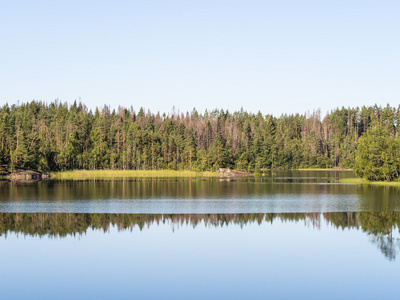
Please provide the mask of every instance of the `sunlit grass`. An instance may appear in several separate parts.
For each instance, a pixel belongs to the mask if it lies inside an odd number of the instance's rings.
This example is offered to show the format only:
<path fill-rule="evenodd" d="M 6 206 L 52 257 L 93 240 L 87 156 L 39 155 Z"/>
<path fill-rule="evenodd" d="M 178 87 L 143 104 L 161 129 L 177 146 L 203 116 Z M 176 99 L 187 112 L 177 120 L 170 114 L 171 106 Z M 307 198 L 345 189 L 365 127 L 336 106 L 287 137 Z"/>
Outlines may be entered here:
<path fill-rule="evenodd" d="M 292 170 L 301 171 L 353 171 L 352 169 L 336 168 L 300 168 L 298 169 L 294 169 Z"/>
<path fill-rule="evenodd" d="M 360 184 L 376 185 L 383 186 L 393 186 L 400 187 L 400 182 L 398 181 L 370 181 L 363 178 L 343 178 L 338 180 L 341 183 Z"/>
<path fill-rule="evenodd" d="M 138 178 L 142 177 L 153 178 L 178 177 L 217 177 L 220 175 L 215 172 L 202 172 L 183 170 L 185 171 L 165 170 L 147 170 L 143 171 L 133 170 L 74 170 L 72 171 L 54 172 L 50 173 L 51 178 L 58 179 L 77 179 L 106 178 Z"/>

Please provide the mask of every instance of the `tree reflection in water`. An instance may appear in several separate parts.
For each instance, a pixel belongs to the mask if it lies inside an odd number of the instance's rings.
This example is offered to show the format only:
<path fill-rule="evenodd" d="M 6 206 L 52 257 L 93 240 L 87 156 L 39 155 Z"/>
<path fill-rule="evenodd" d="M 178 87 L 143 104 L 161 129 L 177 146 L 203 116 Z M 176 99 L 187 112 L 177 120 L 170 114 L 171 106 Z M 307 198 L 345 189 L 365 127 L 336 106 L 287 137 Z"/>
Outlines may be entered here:
<path fill-rule="evenodd" d="M 275 221 L 298 222 L 302 221 L 306 225 L 319 229 L 323 220 L 338 229 L 354 229 L 361 230 L 371 236 L 371 242 L 376 245 L 388 260 L 395 260 L 397 253 L 400 249 L 400 239 L 393 236 L 394 231 L 400 229 L 400 212 L 336 212 L 332 213 L 286 213 L 222 214 L 96 214 L 74 213 L 0 213 L 0 236 L 6 237 L 10 233 L 41 237 L 45 236 L 54 237 L 79 236 L 86 233 L 88 229 L 107 231 L 113 226 L 117 227 L 119 231 L 132 230 L 136 227 L 142 230 L 156 224 L 172 224 L 174 230 L 185 224 L 194 227 L 201 225 L 217 227 L 222 227 L 232 224 L 239 225 L 241 228 L 247 224 L 267 222 L 271 224 Z"/>

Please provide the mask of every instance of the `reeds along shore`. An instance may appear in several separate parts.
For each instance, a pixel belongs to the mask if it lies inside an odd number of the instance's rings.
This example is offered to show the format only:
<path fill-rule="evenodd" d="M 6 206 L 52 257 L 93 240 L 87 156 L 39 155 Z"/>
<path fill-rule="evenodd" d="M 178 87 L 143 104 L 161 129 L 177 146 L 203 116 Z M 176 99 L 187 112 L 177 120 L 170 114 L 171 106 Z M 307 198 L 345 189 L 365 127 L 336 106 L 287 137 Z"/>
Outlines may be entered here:
<path fill-rule="evenodd" d="M 72 171 L 54 172 L 50 173 L 50 178 L 55 179 L 67 179 L 74 180 L 93 179 L 100 178 L 98 179 L 117 178 L 190 178 L 215 178 L 223 176 L 221 173 L 208 171 L 202 172 L 186 170 L 144 170 L 140 171 L 136 170 L 74 170 Z M 400 187 L 400 181 L 370 181 L 360 178 L 342 178 L 338 180 L 339 183 L 358 184 Z M 310 169 L 294 170 L 292 171 L 337 171 L 339 170 L 327 169 Z"/>
<path fill-rule="evenodd" d="M 51 178 L 58 179 L 79 179 L 102 178 L 108 178 L 141 177 L 155 178 L 170 177 L 217 177 L 220 175 L 215 172 L 201 172 L 184 170 L 180 171 L 170 170 L 145 170 L 141 171 L 137 170 L 72 170 L 74 171 L 55 172 L 51 173 Z"/>
<path fill-rule="evenodd" d="M 339 183 L 357 184 L 372 185 L 383 186 L 387 186 L 400 187 L 400 181 L 370 181 L 366 179 L 362 178 L 342 178 L 344 179 L 339 179 Z"/>
<path fill-rule="evenodd" d="M 137 178 L 143 177 L 152 178 L 157 178 L 178 177 L 182 178 L 187 177 L 208 177 L 212 178 L 224 176 L 231 177 L 236 177 L 251 176 L 254 174 L 227 169 L 220 169 L 217 172 L 207 171 L 175 170 L 78 170 L 55 172 L 50 173 L 51 178 L 58 179 L 79 179 L 102 178 L 122 178 L 126 177 Z M 324 171 L 339 171 L 334 169 L 305 169 L 299 171 L 313 171 L 317 170 Z M 233 174 L 226 174 L 226 170 Z M 263 170 L 267 172 L 272 170 Z M 265 175 L 264 171 L 261 175 Z"/>

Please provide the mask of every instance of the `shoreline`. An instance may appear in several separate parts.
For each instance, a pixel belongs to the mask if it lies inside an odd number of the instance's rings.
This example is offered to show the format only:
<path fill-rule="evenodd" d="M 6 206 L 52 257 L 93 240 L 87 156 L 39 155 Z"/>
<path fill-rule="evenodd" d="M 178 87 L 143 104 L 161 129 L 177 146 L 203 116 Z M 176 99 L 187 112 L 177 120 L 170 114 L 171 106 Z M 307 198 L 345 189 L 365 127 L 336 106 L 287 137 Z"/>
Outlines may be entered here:
<path fill-rule="evenodd" d="M 298 169 L 289 169 L 292 171 L 353 171 L 353 169 L 336 168 L 325 168 L 327 169 L 321 168 L 300 168 Z"/>
<path fill-rule="evenodd" d="M 87 179 L 128 178 L 191 178 L 200 177 L 209 178 L 230 177 L 232 176 L 224 176 L 224 173 L 213 171 L 168 170 L 71 170 L 73 171 L 50 172 L 50 179 L 70 179 L 83 180 Z M 246 173 L 234 170 L 229 170 L 233 173 L 233 177 L 253 177 L 263 176 L 264 172 L 287 171 L 353 171 L 350 169 L 301 169 L 279 170 L 266 170 L 261 174 L 256 174 Z"/>
<path fill-rule="evenodd" d="M 191 171 L 183 170 L 185 171 L 165 170 L 142 170 L 144 171 L 136 170 L 76 170 L 72 171 L 50 172 L 50 179 L 72 179 L 81 180 L 90 179 L 123 178 L 180 178 L 211 177 L 219 177 L 219 173 L 208 171 L 201 172 L 197 171 Z"/>
<path fill-rule="evenodd" d="M 55 172 L 49 172 L 50 177 L 47 179 L 62 180 L 80 180 L 103 179 L 118 179 L 127 178 L 127 179 L 142 178 L 220 178 L 264 177 L 266 172 L 287 171 L 326 171 L 330 172 L 347 171 L 354 171 L 351 169 L 345 169 L 331 168 L 327 169 L 317 168 L 312 168 L 306 169 L 302 168 L 300 169 L 278 170 L 265 170 L 260 174 L 256 174 L 246 173 L 234 170 L 229 170 L 236 174 L 232 176 L 226 176 L 226 174 L 216 171 L 201 171 L 179 170 L 78 170 Z M 368 185 L 383 186 L 400 187 L 400 181 L 371 181 L 361 178 L 342 178 L 337 180 L 338 183 L 360 185 Z M 10 175 L 1 175 L 0 180 L 10 180 Z"/>
<path fill-rule="evenodd" d="M 338 180 L 339 183 L 343 183 L 359 185 L 368 185 L 385 186 L 400 187 L 400 181 L 370 181 L 363 178 L 343 178 Z"/>

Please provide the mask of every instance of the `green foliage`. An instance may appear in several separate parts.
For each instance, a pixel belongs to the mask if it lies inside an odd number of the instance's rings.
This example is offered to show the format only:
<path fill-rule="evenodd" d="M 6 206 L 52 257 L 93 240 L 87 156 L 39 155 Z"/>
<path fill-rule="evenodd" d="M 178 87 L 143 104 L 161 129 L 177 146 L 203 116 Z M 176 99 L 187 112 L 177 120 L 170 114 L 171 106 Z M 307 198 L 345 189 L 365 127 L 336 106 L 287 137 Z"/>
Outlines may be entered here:
<path fill-rule="evenodd" d="M 374 181 L 391 181 L 399 177 L 400 167 L 399 140 L 392 136 L 385 127 L 379 124 L 369 128 L 365 133 L 358 141 L 354 169 L 357 175 L 366 179 Z"/>
<path fill-rule="evenodd" d="M 139 112 L 121 107 L 113 111 L 107 106 L 95 109 L 94 113 L 81 103 L 70 105 L 56 101 L 50 104 L 34 101 L 26 104 L 0 107 L 0 163 L 9 167 L 18 166 L 49 171 L 93 169 L 138 170 L 157 170 L 161 169 L 206 171 L 222 167 L 236 168 L 243 171 L 261 173 L 264 169 L 327 168 L 333 167 L 352 168 L 355 163 L 359 174 L 373 180 L 393 180 L 397 177 L 398 163 L 396 153 L 399 144 L 395 140 L 400 111 L 389 106 L 385 107 L 340 108 L 329 113 L 322 119 L 319 111 L 303 115 L 283 115 L 278 118 L 271 115 L 252 114 L 243 110 L 232 113 L 222 110 L 205 111 L 203 115 L 194 110 L 188 114 L 155 115 L 140 108 Z M 374 129 L 378 123 L 380 132 L 371 131 L 359 140 L 364 132 Z"/>

